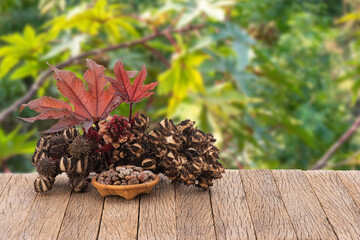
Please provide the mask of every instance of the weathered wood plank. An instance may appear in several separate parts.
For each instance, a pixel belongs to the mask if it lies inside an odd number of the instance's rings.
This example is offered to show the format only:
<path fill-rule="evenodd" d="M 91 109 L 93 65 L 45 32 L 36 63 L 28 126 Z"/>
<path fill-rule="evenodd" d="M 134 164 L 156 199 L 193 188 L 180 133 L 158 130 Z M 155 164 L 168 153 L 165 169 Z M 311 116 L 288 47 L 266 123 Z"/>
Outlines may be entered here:
<path fill-rule="evenodd" d="M 37 195 L 34 190 L 33 183 L 36 177 L 36 174 L 14 174 L 6 186 L 0 198 L 0 227 L 1 225 L 0 237 L 3 239 L 17 239 L 24 224 L 24 222 L 27 217 L 33 203 Z"/>
<path fill-rule="evenodd" d="M 62 224 L 59 232 L 58 239 L 95 239 L 97 238 L 104 200 L 93 186 L 91 185 L 87 191 L 83 193 L 72 193 L 68 204 Z"/>
<path fill-rule="evenodd" d="M 334 171 L 306 171 L 305 173 L 325 212 L 336 234 L 339 239 L 359 239 L 360 235 L 360 215 L 357 207 L 353 201 L 348 191 Z"/>
<path fill-rule="evenodd" d="M 175 203 L 175 193 L 174 186 L 170 184 L 169 180 L 161 176 L 161 182 L 155 186 L 151 193 L 147 195 L 142 195 L 140 201 L 140 211 L 139 222 L 138 239 L 142 240 L 153 239 L 176 239 L 176 226 Z"/>
<path fill-rule="evenodd" d="M 349 192 L 354 202 L 355 202 L 359 209 L 360 209 L 360 171 L 336 171 L 337 174 L 340 178 L 342 182 L 345 186 Z"/>
<path fill-rule="evenodd" d="M 52 190 L 45 194 L 38 194 L 24 225 L 24 227 L 20 235 L 20 239 L 44 239 L 44 240 L 57 238 L 70 196 L 70 190 L 68 186 L 67 187 L 68 179 L 66 176 L 62 175 L 57 177 L 54 185 Z"/>
<path fill-rule="evenodd" d="M 272 172 L 284 203 L 293 226 L 297 235 L 298 239 L 337 239 L 316 196 L 311 186 L 303 172 L 299 170 L 273 170 Z"/>
<path fill-rule="evenodd" d="M 5 187 L 11 178 L 12 176 L 12 174 L 8 174 L 9 173 L 5 174 L 0 174 L 0 197 Z"/>
<path fill-rule="evenodd" d="M 175 188 L 176 196 L 175 194 L 176 206 L 177 234 L 177 239 L 216 239 L 216 237 L 213 219 L 210 198 L 210 194 L 208 190 L 205 191 L 200 189 L 193 186 L 176 185 Z"/>
<path fill-rule="evenodd" d="M 274 179 L 270 170 L 245 170 L 240 172 L 241 177 L 245 191 L 246 197 L 256 234 L 257 239 L 296 239 L 296 235 L 283 203 L 279 192 L 275 183 Z"/>
<path fill-rule="evenodd" d="M 256 239 L 254 229 L 246 200 L 245 194 L 239 172 L 235 170 L 227 170 L 222 179 L 214 181 L 214 185 L 210 189 L 212 206 L 213 210 L 217 239 Z"/>
<path fill-rule="evenodd" d="M 138 219 L 139 209 L 139 196 L 132 200 L 127 200 L 122 198 L 118 196 L 111 196 L 105 198 L 105 202 L 103 212 L 101 224 L 100 228 L 99 239 L 108 239 L 131 240 L 137 238 Z"/>

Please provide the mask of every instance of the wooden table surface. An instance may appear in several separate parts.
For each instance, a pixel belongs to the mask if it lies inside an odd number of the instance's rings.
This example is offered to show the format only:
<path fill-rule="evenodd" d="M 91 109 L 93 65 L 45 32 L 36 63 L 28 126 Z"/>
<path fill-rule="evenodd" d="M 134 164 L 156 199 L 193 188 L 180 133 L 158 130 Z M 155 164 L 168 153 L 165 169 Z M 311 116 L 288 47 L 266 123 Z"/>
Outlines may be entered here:
<path fill-rule="evenodd" d="M 34 193 L 33 184 L 36 174 L 0 174 L 0 239 L 149 239 L 301 239 L 360 239 L 360 171 L 311 171 L 289 170 L 227 170 L 223 179 L 216 181 L 213 187 L 206 191 L 191 187 L 169 184 L 169 180 L 163 179 L 149 195 L 144 195 L 128 201 L 118 197 L 110 197 L 102 198 L 93 186 L 85 193 L 71 193 L 68 188 L 66 175 L 57 177 L 52 191 L 46 194 Z"/>

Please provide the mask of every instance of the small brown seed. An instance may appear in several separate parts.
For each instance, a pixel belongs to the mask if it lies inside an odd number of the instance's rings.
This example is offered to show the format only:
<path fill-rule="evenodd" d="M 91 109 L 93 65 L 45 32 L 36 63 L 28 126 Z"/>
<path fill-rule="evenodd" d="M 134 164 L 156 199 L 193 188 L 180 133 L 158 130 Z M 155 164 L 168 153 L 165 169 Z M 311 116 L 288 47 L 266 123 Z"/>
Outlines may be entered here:
<path fill-rule="evenodd" d="M 125 180 L 128 181 L 132 179 L 136 179 L 136 176 L 130 175 L 126 176 L 125 175 Z"/>
<path fill-rule="evenodd" d="M 116 167 L 116 171 L 120 172 L 121 171 L 127 169 L 121 166 L 117 166 L 119 167 Z"/>
<path fill-rule="evenodd" d="M 135 166 L 134 171 L 142 172 L 143 170 L 143 168 L 141 167 L 136 167 Z"/>
<path fill-rule="evenodd" d="M 99 182 L 101 182 L 105 180 L 105 177 L 101 176 L 96 180 Z"/>
<path fill-rule="evenodd" d="M 118 178 L 123 179 L 125 178 L 124 174 L 120 173 L 116 176 L 118 176 Z"/>
<path fill-rule="evenodd" d="M 136 179 L 132 179 L 128 181 L 128 185 L 132 185 L 139 184 L 139 180 Z"/>
<path fill-rule="evenodd" d="M 115 181 L 113 185 L 121 185 L 121 182 L 120 181 L 116 181 L 116 183 Z"/>
<path fill-rule="evenodd" d="M 118 181 L 120 179 L 116 176 L 112 176 L 111 180 L 114 182 Z"/>
<path fill-rule="evenodd" d="M 125 180 L 121 180 L 121 183 L 127 183 L 127 181 Z"/>
<path fill-rule="evenodd" d="M 149 174 L 146 172 L 141 172 L 137 177 L 140 182 L 144 182 L 148 180 L 149 178 Z"/>
<path fill-rule="evenodd" d="M 107 177 L 104 182 L 106 183 L 104 184 L 111 185 L 112 183 L 112 181 L 110 177 Z"/>

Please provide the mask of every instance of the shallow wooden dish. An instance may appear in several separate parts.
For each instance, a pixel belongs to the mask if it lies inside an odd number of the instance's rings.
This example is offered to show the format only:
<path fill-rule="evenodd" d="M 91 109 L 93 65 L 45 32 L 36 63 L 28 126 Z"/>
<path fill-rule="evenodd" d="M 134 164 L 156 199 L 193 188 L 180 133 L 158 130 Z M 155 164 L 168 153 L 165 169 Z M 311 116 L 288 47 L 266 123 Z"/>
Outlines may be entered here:
<path fill-rule="evenodd" d="M 97 176 L 93 178 L 91 182 L 94 187 L 98 190 L 102 197 L 104 197 L 112 195 L 117 195 L 122 197 L 128 200 L 130 200 L 134 198 L 138 195 L 143 193 L 145 194 L 150 193 L 150 192 L 155 185 L 159 182 L 159 176 L 155 174 L 155 179 L 149 182 L 133 185 L 108 185 L 99 183 L 96 181 L 97 177 Z"/>

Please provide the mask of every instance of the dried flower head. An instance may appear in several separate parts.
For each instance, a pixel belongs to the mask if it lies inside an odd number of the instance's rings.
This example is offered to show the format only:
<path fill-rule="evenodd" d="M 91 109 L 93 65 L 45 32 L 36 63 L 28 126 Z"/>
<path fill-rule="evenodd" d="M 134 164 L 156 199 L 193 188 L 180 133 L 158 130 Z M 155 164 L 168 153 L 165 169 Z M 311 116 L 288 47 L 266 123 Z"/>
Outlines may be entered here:
<path fill-rule="evenodd" d="M 120 147 L 120 143 L 121 144 L 125 142 L 130 141 L 134 138 L 134 134 L 131 131 L 131 125 L 128 119 L 122 116 L 114 115 L 113 117 L 109 116 L 106 120 L 99 122 L 100 129 L 99 131 L 99 135 L 101 135 L 106 143 L 108 143 L 112 144 L 115 149 Z"/>

